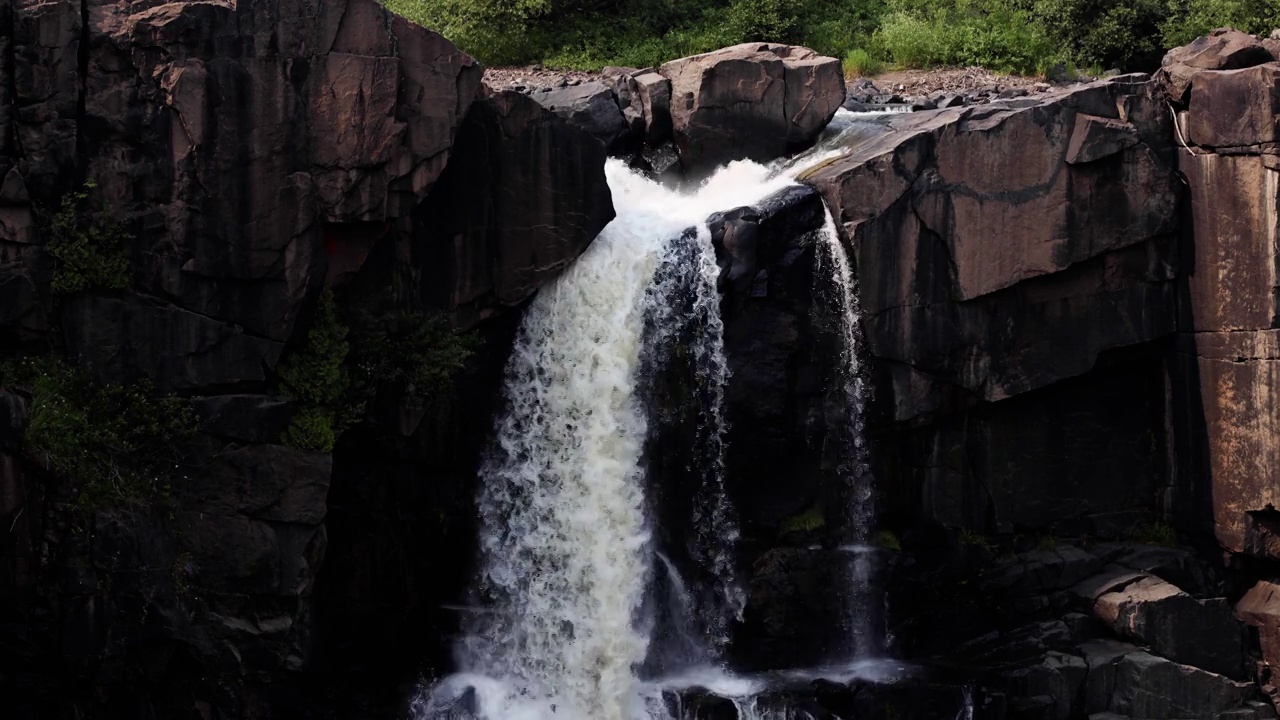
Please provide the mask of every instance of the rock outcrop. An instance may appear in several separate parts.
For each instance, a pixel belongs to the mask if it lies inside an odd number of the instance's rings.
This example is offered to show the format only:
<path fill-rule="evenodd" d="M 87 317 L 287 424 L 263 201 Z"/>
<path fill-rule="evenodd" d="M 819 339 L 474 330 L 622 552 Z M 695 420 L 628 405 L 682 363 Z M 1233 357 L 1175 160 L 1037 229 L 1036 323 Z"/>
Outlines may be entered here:
<path fill-rule="evenodd" d="M 844 102 L 845 89 L 839 61 L 799 47 L 754 42 L 669 62 L 660 67 L 660 73 L 671 81 L 671 109 L 675 138 L 686 173 L 704 174 L 734 159 L 748 159 L 765 162 L 811 144 Z"/>
<path fill-rule="evenodd" d="M 430 472 L 434 493 L 455 474 L 473 477 L 476 447 L 488 414 L 512 328 L 508 313 L 569 265 L 613 216 L 601 143 L 525 97 L 481 94 L 481 67 L 444 38 L 391 13 L 375 0 L 324 2 L 55 0 L 0 7 L 0 74 L 0 237 L 0 366 L 18 353 L 65 355 L 94 381 L 176 394 L 191 411 L 192 434 L 134 495 L 119 487 L 94 498 L 62 473 L 67 459 L 35 452 L 23 438 L 30 409 L 49 404 L 41 383 L 1 375 L 0 438 L 0 515 L 7 533 L 0 545 L 0 608 L 22 631 L 0 630 L 0 691 L 15 709 L 56 707 L 58 716 L 267 718 L 273 705 L 303 712 L 283 691 L 339 644 L 334 633 L 315 634 L 317 584 L 329 544 L 330 486 L 349 498 L 354 466 L 376 467 L 382 450 L 417 468 L 413 483 L 388 484 L 432 512 L 468 497 L 416 496 Z M 465 408 L 442 404 L 433 411 L 371 391 L 360 443 L 340 444 L 335 454 L 285 447 L 282 439 L 308 408 L 284 395 L 281 361 L 309 347 L 325 290 L 337 291 L 339 309 L 382 311 L 385 297 L 409 318 L 443 317 L 488 339 L 464 373 L 485 379 Z M 371 546 L 340 509 L 336 551 L 340 560 Z M 443 533 L 442 525 L 382 512 L 376 522 L 398 533 L 409 523 Z M 447 590 L 427 588 L 421 602 L 435 611 Z M 464 428 L 471 436 L 449 446 L 436 439 Z M 388 490 L 388 507 L 405 500 Z M 353 581 L 361 593 L 381 588 Z"/>
<path fill-rule="evenodd" d="M 1230 31 L 1216 32 L 1168 55 L 1161 78 L 1178 113 L 1179 147 L 1177 160 L 1191 193 L 1185 269 L 1188 299 L 1180 327 L 1178 354 L 1188 380 L 1182 389 L 1182 437 L 1188 451 L 1182 459 L 1184 472 L 1200 474 L 1208 480 L 1201 495 L 1184 501 L 1187 522 L 1204 523 L 1194 505 L 1207 499 L 1212 508 L 1212 525 L 1218 540 L 1226 550 L 1280 559 L 1280 555 L 1269 555 L 1269 516 L 1279 498 L 1280 465 L 1275 462 L 1275 379 L 1278 267 L 1280 147 L 1277 143 L 1277 119 L 1280 115 L 1280 65 L 1257 38 Z"/>
<path fill-rule="evenodd" d="M 1068 389 L 1063 383 L 1090 373 L 1108 353 L 1172 336 L 1175 331 L 1179 184 L 1169 154 L 1170 121 L 1144 76 L 1126 76 L 1026 100 L 905 115 L 890 121 L 886 132 L 861 140 L 803 178 L 821 190 L 856 256 L 867 349 L 877 369 L 876 406 L 880 421 L 900 428 L 879 442 L 882 470 L 918 489 L 934 516 L 947 522 L 1009 531 L 1015 525 L 1068 524 L 1144 511 L 1152 485 L 1134 486 L 1133 477 L 1152 477 L 1160 460 L 1150 449 L 1152 429 L 1140 419 L 1158 398 L 1150 389 L 1161 380 L 1119 367 Z M 1091 414 L 1133 413 L 1133 436 L 1122 439 L 1087 417 Z M 1063 455 L 1050 449 L 1064 435 L 1073 446 L 1103 450 Z"/>

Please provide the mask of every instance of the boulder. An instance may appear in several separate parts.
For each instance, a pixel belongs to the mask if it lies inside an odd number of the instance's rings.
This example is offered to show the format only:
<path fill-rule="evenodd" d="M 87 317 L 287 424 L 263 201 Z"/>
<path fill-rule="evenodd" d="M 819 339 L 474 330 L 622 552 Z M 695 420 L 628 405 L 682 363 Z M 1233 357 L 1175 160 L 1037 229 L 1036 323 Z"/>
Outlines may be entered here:
<path fill-rule="evenodd" d="M 1263 579 L 1255 584 L 1240 600 L 1235 607 L 1236 617 L 1257 630 L 1263 660 L 1273 669 L 1280 669 L 1280 585 Z"/>
<path fill-rule="evenodd" d="M 617 95 L 605 82 L 594 81 L 552 90 L 531 96 L 541 105 L 567 120 L 602 142 L 611 154 L 620 154 L 629 142 L 634 141 L 636 128 L 625 118 Z M 631 110 L 629 101 L 624 107 Z"/>
<path fill-rule="evenodd" d="M 576 258 L 615 215 L 605 172 L 606 150 L 602 143 L 524 95 L 509 91 L 488 96 L 471 107 L 452 152 L 468 161 L 449 165 L 432 196 L 415 212 L 415 234 L 422 242 L 426 292 L 437 305 L 452 309 L 461 326 L 468 327 L 505 309 L 520 304 Z"/>
<path fill-rule="evenodd" d="M 1181 665 L 1145 652 L 1135 652 L 1121 657 L 1116 664 L 1115 692 L 1112 698 L 1111 710 L 1120 714 L 1147 720 L 1167 720 L 1189 718 L 1211 718 L 1222 712 L 1239 707 L 1252 698 L 1257 689 L 1252 683 L 1236 682 L 1226 677 L 1185 665 Z"/>
<path fill-rule="evenodd" d="M 1085 712 L 1090 713 L 1104 712 L 1110 707 L 1116 687 L 1116 665 L 1119 659 L 1129 654 L 1141 651 L 1137 646 L 1108 639 L 1087 641 L 1079 646 L 1086 666 L 1087 672 L 1083 696 Z"/>
<path fill-rule="evenodd" d="M 1214 72 L 1201 72 L 1190 78 L 1191 96 L 1187 111 L 1187 142 L 1202 147 L 1231 153 L 1246 152 L 1276 151 L 1280 136 L 1277 120 L 1280 116 L 1280 63 L 1270 62 L 1245 69 Z"/>
<path fill-rule="evenodd" d="M 665 63 L 659 72 L 671 81 L 671 111 L 675 138 L 686 173 L 701 176 L 730 161 L 745 158 L 763 163 L 812 144 L 844 101 L 845 89 L 840 62 L 805 48 L 764 43 L 750 43 Z"/>
<path fill-rule="evenodd" d="M 645 141 L 648 146 L 656 147 L 672 139 L 671 82 L 657 72 L 647 72 L 634 77 L 645 123 Z"/>
<path fill-rule="evenodd" d="M 1244 650 L 1242 634 L 1229 605 L 1224 599 L 1197 600 L 1169 583 L 1152 576 L 1142 576 L 1126 584 L 1122 584 L 1099 595 L 1093 602 L 1094 615 L 1119 635 L 1139 641 L 1151 647 L 1153 651 L 1172 660 L 1225 676 L 1244 679 Z M 1196 628 L 1194 633 L 1188 632 L 1188 628 Z"/>
<path fill-rule="evenodd" d="M 1169 97 L 1176 102 L 1186 106 L 1193 76 L 1204 71 L 1233 70 L 1251 67 L 1273 61 L 1274 57 L 1258 38 L 1230 28 L 1221 28 L 1197 39 L 1187 45 L 1169 51 L 1163 59 L 1159 80 Z"/>

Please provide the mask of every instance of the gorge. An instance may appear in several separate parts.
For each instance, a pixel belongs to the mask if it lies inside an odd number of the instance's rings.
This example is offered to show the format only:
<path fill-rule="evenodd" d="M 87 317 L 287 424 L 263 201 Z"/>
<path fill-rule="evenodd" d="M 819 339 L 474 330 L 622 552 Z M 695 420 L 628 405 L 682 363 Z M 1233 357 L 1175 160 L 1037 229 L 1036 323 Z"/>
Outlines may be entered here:
<path fill-rule="evenodd" d="M 0 8 L 0 509 L 0 708 L 14 718 L 678 718 L 682 720 L 957 718 L 1225 719 L 1274 718 L 1279 657 L 1275 364 L 1280 45 L 1224 29 L 1171 52 L 1156 75 L 1125 75 L 982 104 L 896 114 L 847 114 L 840 63 L 798 47 L 755 42 L 644 69 L 610 68 L 596 81 L 542 93 L 491 92 L 477 63 L 442 38 L 366 0 L 19 0 Z"/>

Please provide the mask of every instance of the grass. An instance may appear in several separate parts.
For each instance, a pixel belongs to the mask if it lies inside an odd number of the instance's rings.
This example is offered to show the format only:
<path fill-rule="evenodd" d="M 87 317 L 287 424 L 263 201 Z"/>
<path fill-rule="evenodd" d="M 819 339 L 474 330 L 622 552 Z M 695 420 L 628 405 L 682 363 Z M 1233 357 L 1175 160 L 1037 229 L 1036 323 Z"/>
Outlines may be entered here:
<path fill-rule="evenodd" d="M 877 75 L 884 71 L 884 63 L 866 50 L 861 48 L 855 48 L 846 54 L 843 61 L 843 68 L 846 77 L 863 77 Z"/>

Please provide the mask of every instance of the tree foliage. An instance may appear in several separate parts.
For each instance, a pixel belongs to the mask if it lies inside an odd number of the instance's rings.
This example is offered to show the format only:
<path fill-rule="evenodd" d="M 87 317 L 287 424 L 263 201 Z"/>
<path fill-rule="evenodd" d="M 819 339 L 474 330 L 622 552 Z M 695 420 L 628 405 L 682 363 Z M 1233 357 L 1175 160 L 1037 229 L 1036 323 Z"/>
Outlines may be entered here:
<path fill-rule="evenodd" d="M 926 0 L 516 0 L 385 0 L 392 9 L 443 33 L 488 64 L 502 65 L 540 62 L 565 68 L 596 69 L 605 65 L 652 66 L 671 59 L 741 42 L 761 40 L 799 43 L 839 58 L 859 50 L 872 62 L 890 62 L 905 66 L 980 65 L 995 69 L 1033 74 L 1059 62 L 1098 69 L 1151 70 L 1165 50 L 1220 26 L 1233 26 L 1252 33 L 1265 33 L 1280 25 L 1280 3 L 1275 0 Z"/>
<path fill-rule="evenodd" d="M 129 271 L 125 245 L 127 235 L 122 223 L 104 208 L 94 203 L 89 196 L 96 186 L 90 181 L 81 190 L 67 194 L 56 212 L 49 218 L 46 229 L 46 247 L 56 262 L 52 286 L 53 293 L 60 295 L 70 294 L 92 288 L 111 289 L 123 289 L 129 285 Z"/>

